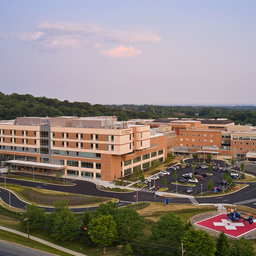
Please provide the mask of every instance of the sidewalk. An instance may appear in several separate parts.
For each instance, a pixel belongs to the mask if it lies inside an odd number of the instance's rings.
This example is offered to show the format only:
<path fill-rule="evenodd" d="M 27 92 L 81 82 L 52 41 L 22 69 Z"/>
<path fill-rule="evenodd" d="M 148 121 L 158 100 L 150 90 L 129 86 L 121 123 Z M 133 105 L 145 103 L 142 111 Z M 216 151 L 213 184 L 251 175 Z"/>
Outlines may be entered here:
<path fill-rule="evenodd" d="M 85 254 L 82 254 L 65 248 L 49 242 L 39 238 L 30 235 L 30 239 L 36 241 L 40 243 L 48 246 L 63 252 L 68 253 L 72 255 L 79 256 L 85 256 Z M 1 226 L 0 225 L 0 229 L 8 232 L 13 233 L 17 235 L 19 235 L 27 238 L 27 234 L 22 232 L 20 232 L 16 230 L 11 229 Z"/>

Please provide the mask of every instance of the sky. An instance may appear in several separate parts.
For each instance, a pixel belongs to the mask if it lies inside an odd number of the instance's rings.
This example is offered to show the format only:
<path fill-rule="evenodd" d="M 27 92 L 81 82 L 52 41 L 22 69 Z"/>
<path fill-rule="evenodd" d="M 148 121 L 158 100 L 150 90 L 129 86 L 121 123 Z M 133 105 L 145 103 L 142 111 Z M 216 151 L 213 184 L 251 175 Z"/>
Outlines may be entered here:
<path fill-rule="evenodd" d="M 216 0 L 212 1 L 198 0 L 162 0 L 158 1 L 144 0 L 119 1 L 107 0 L 53 0 L 14 0 L 10 1 L 0 0 L 0 91 L 5 94 L 30 94 L 36 97 L 42 96 L 64 100 L 86 102 L 93 104 L 185 104 L 213 105 L 234 104 L 256 104 L 256 0 Z"/>

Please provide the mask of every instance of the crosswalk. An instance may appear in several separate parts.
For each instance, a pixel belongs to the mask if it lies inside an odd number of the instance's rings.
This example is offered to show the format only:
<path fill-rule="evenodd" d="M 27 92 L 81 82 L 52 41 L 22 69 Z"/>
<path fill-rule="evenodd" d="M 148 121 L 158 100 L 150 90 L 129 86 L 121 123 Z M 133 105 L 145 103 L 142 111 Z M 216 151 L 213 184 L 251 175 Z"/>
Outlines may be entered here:
<path fill-rule="evenodd" d="M 198 203 L 194 197 L 189 197 L 190 200 L 192 204 L 197 205 L 198 205 Z"/>
<path fill-rule="evenodd" d="M 155 193 L 155 190 L 153 189 L 143 188 L 139 191 L 142 192 L 151 193 Z"/>
<path fill-rule="evenodd" d="M 256 202 L 256 198 L 252 199 L 236 202 L 232 204 L 238 205 L 241 205 L 248 204 Z"/>

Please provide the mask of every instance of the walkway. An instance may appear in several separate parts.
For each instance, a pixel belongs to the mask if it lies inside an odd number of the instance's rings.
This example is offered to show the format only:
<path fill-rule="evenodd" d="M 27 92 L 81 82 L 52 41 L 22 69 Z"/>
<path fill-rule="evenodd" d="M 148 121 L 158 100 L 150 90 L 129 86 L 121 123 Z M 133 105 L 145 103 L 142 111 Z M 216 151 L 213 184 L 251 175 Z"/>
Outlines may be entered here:
<path fill-rule="evenodd" d="M 49 242 L 39 238 L 30 235 L 30 239 L 38 242 L 45 245 L 61 251 L 68 253 L 72 255 L 79 256 L 85 256 L 85 254 L 82 254 L 65 248 Z M 22 232 L 1 226 L 0 225 L 0 229 L 5 231 L 13 233 L 17 235 L 24 236 L 22 237 L 27 237 L 27 234 Z"/>

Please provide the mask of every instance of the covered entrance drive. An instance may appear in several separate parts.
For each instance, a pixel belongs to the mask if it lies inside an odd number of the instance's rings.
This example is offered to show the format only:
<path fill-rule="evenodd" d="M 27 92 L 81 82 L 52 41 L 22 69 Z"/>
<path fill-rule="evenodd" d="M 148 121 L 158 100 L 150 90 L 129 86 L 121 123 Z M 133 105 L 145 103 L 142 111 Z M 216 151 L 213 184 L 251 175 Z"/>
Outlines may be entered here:
<path fill-rule="evenodd" d="M 210 155 L 211 157 L 211 159 L 218 159 L 218 154 L 221 152 L 214 151 L 200 150 L 201 151 L 197 151 L 194 153 L 198 154 L 199 162 L 201 158 L 203 161 L 207 160 L 207 156 Z"/>
<path fill-rule="evenodd" d="M 34 173 L 39 174 L 50 175 L 55 176 L 58 172 L 61 176 L 65 174 L 65 170 L 66 166 L 60 165 L 51 164 L 45 163 L 41 163 L 25 161 L 17 160 L 10 160 L 5 162 L 7 165 L 11 167 L 11 170 L 15 171 L 28 172 L 34 174 Z"/>

